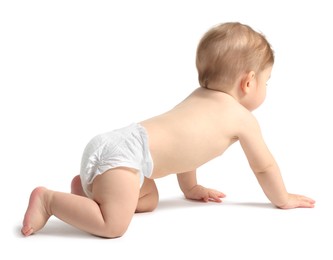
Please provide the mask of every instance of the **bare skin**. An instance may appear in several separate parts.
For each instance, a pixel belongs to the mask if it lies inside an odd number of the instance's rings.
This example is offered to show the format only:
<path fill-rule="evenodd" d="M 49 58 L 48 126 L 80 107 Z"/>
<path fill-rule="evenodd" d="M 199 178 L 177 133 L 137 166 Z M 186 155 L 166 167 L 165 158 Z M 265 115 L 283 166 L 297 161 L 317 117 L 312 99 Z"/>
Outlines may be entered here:
<path fill-rule="evenodd" d="M 256 75 L 253 71 L 240 76 L 229 92 L 201 88 L 197 89 L 182 102 L 174 108 L 166 113 L 139 123 L 147 130 L 149 138 L 149 145 L 154 167 L 151 179 L 146 179 L 140 190 L 139 176 L 133 169 L 125 168 L 117 168 L 106 172 L 96 177 L 93 183 L 92 198 L 86 198 L 80 186 L 76 176 L 72 181 L 72 193 L 65 193 L 38 188 L 32 192 L 23 222 L 22 233 L 27 236 L 40 230 L 52 215 L 77 228 L 97 236 L 112 238 L 122 236 L 126 231 L 135 212 L 150 211 L 157 207 L 158 195 L 153 179 L 160 178 L 173 173 L 177 174 L 179 185 L 186 198 L 195 200 L 219 202 L 226 195 L 219 191 L 207 188 L 197 184 L 196 173 L 197 168 L 223 153 L 234 142 L 239 141 L 254 173 L 267 198 L 278 208 L 287 209 L 302 207 L 313 208 L 315 203 L 313 199 L 300 195 L 287 192 L 277 163 L 263 140 L 259 125 L 251 112 L 264 101 L 266 92 L 266 83 L 270 76 L 272 66 Z"/>
<path fill-rule="evenodd" d="M 48 211 L 47 209 L 47 205 L 45 205 L 45 201 L 44 196 L 47 190 L 43 187 L 36 187 L 32 192 L 30 196 L 28 209 L 26 211 L 21 231 L 23 235 L 28 236 L 44 227 L 44 226 L 51 215 Z"/>
<path fill-rule="evenodd" d="M 155 183 L 153 180 L 145 178 L 145 180 L 140 192 L 138 204 L 135 212 L 137 213 L 144 212 L 149 212 L 153 211 L 156 207 L 158 202 L 158 191 Z M 79 175 L 78 175 L 73 178 L 71 185 L 71 193 L 74 194 L 81 196 L 86 197 L 86 195 L 83 190 L 80 177 Z"/>
<path fill-rule="evenodd" d="M 104 230 L 108 225 L 104 221 L 99 207 L 102 207 L 104 197 L 113 192 L 100 195 L 93 200 L 89 198 L 84 194 L 79 176 L 75 176 L 72 181 L 71 188 L 71 194 L 49 190 L 43 187 L 37 187 L 31 194 L 28 207 L 24 219 L 21 231 L 23 235 L 28 236 L 44 227 L 45 224 L 51 215 L 54 215 L 62 220 L 87 232 L 104 237 L 120 237 L 126 230 L 134 213 L 147 212 L 153 211 L 156 207 L 158 202 L 158 192 L 154 181 L 150 179 L 146 179 L 139 192 L 139 200 L 133 201 L 130 206 L 126 200 L 128 214 L 122 214 L 119 211 L 112 225 L 117 228 L 109 230 Z M 125 172 L 129 173 L 130 177 L 134 182 L 138 181 L 137 175 L 131 170 L 121 168 L 113 172 L 103 174 L 96 183 L 97 187 L 102 186 L 109 186 L 103 184 L 105 178 L 114 178 L 118 173 L 123 174 Z M 102 229 L 98 232 L 92 230 L 91 231 L 99 221 Z M 119 185 L 115 191 L 119 195 L 125 191 L 119 192 L 121 188 L 120 182 L 116 181 Z M 76 218 L 80 218 L 82 214 L 87 217 L 82 221 L 76 222 Z M 94 227 L 88 228 L 89 224 L 85 221 L 93 221 Z M 122 177 L 123 181 L 127 183 L 127 177 Z M 118 220 L 120 225 L 113 225 Z M 84 213 L 86 208 L 89 208 L 88 212 Z M 109 208 L 106 207 L 105 212 Z M 64 203 L 66 201 L 69 203 Z"/>
<path fill-rule="evenodd" d="M 162 115 L 147 120 L 140 123 L 148 130 L 150 147 L 155 166 L 152 178 L 159 178 L 174 172 L 178 173 L 178 179 L 180 186 L 186 197 L 195 197 L 195 194 L 188 194 L 196 185 L 195 173 L 197 168 L 214 158 L 222 154 L 234 142 L 239 141 L 252 169 L 268 199 L 276 206 L 283 209 L 299 207 L 314 207 L 314 200 L 300 195 L 289 194 L 284 185 L 278 165 L 265 143 L 258 123 L 251 111 L 260 106 L 266 97 L 266 83 L 270 77 L 272 67 L 269 67 L 257 75 L 252 71 L 241 76 L 230 91 L 226 92 L 201 88 L 197 89 L 187 98 L 173 109 Z"/>

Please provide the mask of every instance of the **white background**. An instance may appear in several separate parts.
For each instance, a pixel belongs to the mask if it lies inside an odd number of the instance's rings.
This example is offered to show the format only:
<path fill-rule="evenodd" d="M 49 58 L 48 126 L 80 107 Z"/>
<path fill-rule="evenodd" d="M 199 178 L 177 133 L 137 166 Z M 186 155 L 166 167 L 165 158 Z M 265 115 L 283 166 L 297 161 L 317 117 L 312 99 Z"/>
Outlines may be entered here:
<path fill-rule="evenodd" d="M 0 107 L 1 213 L 2 237 L 1 254 L 9 259 L 90 259 L 182 259 L 332 259 L 332 145 L 332 70 L 333 50 L 332 29 L 333 19 L 329 1 L 173 1 L 13 1 L 0 1 Z M 200 38 L 212 25 L 230 21 L 240 21 L 264 33 L 275 51 L 276 59 L 265 102 L 255 113 L 261 125 L 266 141 L 279 164 L 288 190 L 314 198 L 317 202 L 315 209 L 277 210 L 270 205 L 256 181 L 237 143 L 222 156 L 199 169 L 198 176 L 200 184 L 224 191 L 228 195 L 222 204 L 192 202 L 184 200 L 174 174 L 156 181 L 161 197 L 158 209 L 152 213 L 135 215 L 128 231 L 122 238 L 110 240 L 93 237 L 71 227 L 55 218 L 51 218 L 44 229 L 30 237 L 24 239 L 19 232 L 31 190 L 38 185 L 61 191 L 69 191 L 71 178 L 78 173 L 82 151 L 86 144 L 94 135 L 156 115 L 173 107 L 198 86 L 195 64 L 195 51 Z"/>

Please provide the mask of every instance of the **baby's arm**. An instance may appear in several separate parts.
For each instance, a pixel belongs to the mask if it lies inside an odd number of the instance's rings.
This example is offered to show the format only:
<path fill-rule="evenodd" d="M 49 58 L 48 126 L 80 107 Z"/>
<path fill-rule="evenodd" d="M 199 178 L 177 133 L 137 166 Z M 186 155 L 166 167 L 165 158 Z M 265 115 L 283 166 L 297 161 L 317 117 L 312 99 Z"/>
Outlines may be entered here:
<path fill-rule="evenodd" d="M 269 200 L 277 207 L 285 209 L 301 207 L 314 207 L 314 200 L 301 195 L 292 194 L 288 193 L 284 184 L 278 165 L 267 147 L 263 139 L 260 128 L 255 118 L 251 115 L 242 121 L 242 129 L 239 135 L 239 141 L 246 155 L 250 165 L 258 181 Z"/>
<path fill-rule="evenodd" d="M 197 184 L 196 171 L 195 169 L 194 171 L 177 174 L 177 177 L 180 188 L 184 194 L 187 199 L 198 200 L 202 200 L 206 202 L 210 201 L 221 202 L 221 198 L 225 197 L 225 195 L 221 192 L 211 189 L 209 189 Z"/>

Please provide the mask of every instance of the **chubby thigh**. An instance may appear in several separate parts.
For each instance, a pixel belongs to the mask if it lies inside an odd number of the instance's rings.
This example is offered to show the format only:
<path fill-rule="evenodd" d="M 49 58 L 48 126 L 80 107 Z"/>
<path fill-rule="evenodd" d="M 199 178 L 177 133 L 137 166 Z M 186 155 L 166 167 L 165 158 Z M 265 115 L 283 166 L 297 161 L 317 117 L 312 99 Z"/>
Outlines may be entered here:
<path fill-rule="evenodd" d="M 92 183 L 95 177 L 111 169 L 120 168 L 128 168 L 135 169 L 140 172 L 141 184 L 142 185 L 145 176 L 150 176 L 152 172 L 153 164 L 149 151 L 147 137 L 147 135 L 144 128 L 137 124 L 132 124 L 132 125 L 103 134 L 94 137 L 87 145 L 82 156 L 80 175 L 83 189 L 85 193 L 88 197 L 92 197 Z"/>
<path fill-rule="evenodd" d="M 123 167 L 119 167 L 107 171 L 95 178 L 92 185 L 92 199 L 96 201 L 99 205 L 105 225 L 95 228 L 101 228 L 101 232 L 107 237 L 115 237 L 122 236 L 126 231 L 136 210 L 139 198 L 140 190 L 140 177 L 137 171 L 133 169 Z"/>

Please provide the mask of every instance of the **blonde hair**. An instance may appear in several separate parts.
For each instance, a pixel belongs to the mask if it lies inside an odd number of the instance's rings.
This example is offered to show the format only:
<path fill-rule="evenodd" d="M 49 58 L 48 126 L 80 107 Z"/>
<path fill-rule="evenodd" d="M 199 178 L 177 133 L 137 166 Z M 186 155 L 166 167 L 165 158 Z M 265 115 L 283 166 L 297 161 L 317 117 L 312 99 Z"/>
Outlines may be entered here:
<path fill-rule="evenodd" d="M 232 86 L 235 82 L 243 73 L 247 73 L 251 71 L 258 73 L 270 66 L 274 64 L 274 53 L 269 43 L 266 39 L 264 35 L 257 32 L 247 25 L 242 24 L 238 22 L 222 23 L 214 27 L 204 34 L 198 45 L 196 57 L 196 65 L 198 72 L 200 86 L 208 89 L 210 84 L 218 84 L 225 87 Z"/>

